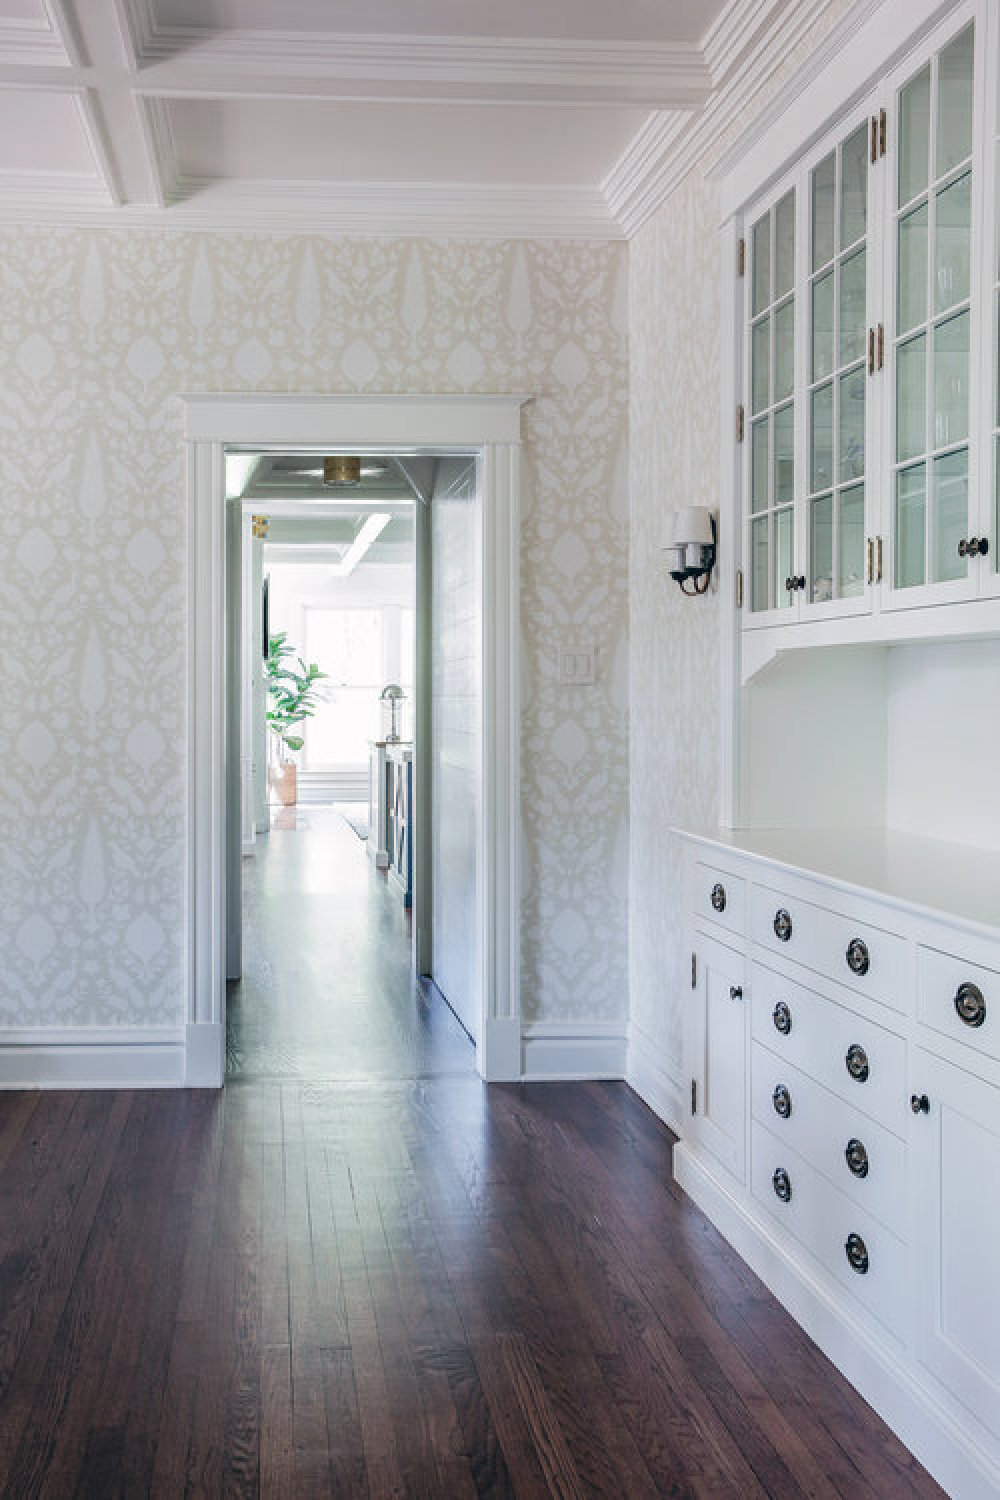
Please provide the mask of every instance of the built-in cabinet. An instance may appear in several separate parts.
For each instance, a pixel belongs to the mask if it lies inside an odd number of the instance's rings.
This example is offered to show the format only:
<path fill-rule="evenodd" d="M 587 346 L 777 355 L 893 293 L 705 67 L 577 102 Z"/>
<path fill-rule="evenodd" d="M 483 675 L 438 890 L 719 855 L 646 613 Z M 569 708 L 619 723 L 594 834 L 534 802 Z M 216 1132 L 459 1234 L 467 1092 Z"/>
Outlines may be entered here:
<path fill-rule="evenodd" d="M 928 841 L 858 834 L 858 851 L 818 831 L 803 843 L 837 879 L 822 878 L 778 847 L 774 835 L 732 833 L 723 840 L 689 839 L 688 889 L 692 982 L 685 1027 L 691 1114 L 674 1168 L 680 1181 L 954 1496 L 974 1500 L 1000 1494 L 1000 992 L 1000 896 L 991 923 L 951 912 L 945 877 L 932 873 L 943 852 Z M 994 894 L 1000 889 L 1000 855 L 967 855 Z M 989 914 L 988 893 L 976 918 Z"/>
<path fill-rule="evenodd" d="M 998 631 L 997 456 L 999 441 L 996 322 L 998 251 L 995 222 L 997 129 L 995 17 L 987 5 L 958 5 L 845 111 L 739 217 L 738 417 L 743 636 L 766 633 L 745 652 L 749 672 L 795 641 L 792 631 L 810 625 L 817 641 L 898 639 L 946 630 Z M 988 599 L 993 608 L 950 620 L 890 620 L 894 613 Z"/>

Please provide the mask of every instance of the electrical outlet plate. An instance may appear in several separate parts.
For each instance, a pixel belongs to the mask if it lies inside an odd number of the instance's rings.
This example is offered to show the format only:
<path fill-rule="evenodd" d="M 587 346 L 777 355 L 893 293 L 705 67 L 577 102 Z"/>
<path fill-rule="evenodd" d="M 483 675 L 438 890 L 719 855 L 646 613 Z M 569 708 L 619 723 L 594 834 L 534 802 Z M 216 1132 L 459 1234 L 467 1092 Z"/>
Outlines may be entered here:
<path fill-rule="evenodd" d="M 560 684 L 571 685 L 594 685 L 596 678 L 596 656 L 597 648 L 591 644 L 562 644 L 558 649 L 558 680 Z"/>

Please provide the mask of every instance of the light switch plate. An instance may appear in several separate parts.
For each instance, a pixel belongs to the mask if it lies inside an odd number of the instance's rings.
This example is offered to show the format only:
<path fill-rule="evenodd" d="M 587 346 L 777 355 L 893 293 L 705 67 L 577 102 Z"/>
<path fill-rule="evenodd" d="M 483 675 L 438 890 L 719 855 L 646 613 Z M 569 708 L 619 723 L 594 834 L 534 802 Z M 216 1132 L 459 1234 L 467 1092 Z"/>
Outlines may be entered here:
<path fill-rule="evenodd" d="M 562 644 L 558 649 L 558 680 L 560 684 L 575 685 L 594 685 L 596 678 L 596 661 L 597 647 L 591 644 Z"/>

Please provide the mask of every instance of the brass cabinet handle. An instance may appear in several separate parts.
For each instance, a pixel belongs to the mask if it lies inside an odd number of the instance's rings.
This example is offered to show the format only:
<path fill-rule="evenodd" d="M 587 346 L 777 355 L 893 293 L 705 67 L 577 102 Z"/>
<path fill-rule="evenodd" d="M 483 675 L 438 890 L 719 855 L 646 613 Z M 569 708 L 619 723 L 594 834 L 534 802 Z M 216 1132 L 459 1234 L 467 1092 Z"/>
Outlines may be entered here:
<path fill-rule="evenodd" d="M 875 332 L 873 327 L 870 327 L 868 333 L 868 372 L 870 376 L 874 374 L 875 368 Z"/>
<path fill-rule="evenodd" d="M 957 1014 L 964 1024 L 974 1028 L 982 1026 L 986 1017 L 986 1001 L 981 989 L 969 980 L 960 985 L 954 998 L 954 1006 Z"/>
<path fill-rule="evenodd" d="M 881 582 L 883 577 L 883 540 L 880 535 L 876 539 L 876 582 Z"/>
<path fill-rule="evenodd" d="M 870 1072 L 869 1063 L 866 1051 L 860 1044 L 855 1043 L 850 1045 L 845 1057 L 845 1063 L 848 1073 L 855 1081 L 862 1082 L 867 1081 Z"/>
<path fill-rule="evenodd" d="M 716 912 L 721 913 L 725 910 L 727 902 L 726 890 L 721 883 L 716 883 L 712 889 L 710 898 L 712 907 Z"/>
<path fill-rule="evenodd" d="M 867 558 L 866 582 L 870 585 L 874 582 L 874 538 L 869 537 L 866 542 Z"/>
<path fill-rule="evenodd" d="M 867 1177 L 869 1169 L 869 1160 L 866 1148 L 861 1140 L 857 1138 L 852 1138 L 848 1141 L 845 1151 L 845 1158 L 848 1168 L 855 1177 L 862 1179 Z"/>
<path fill-rule="evenodd" d="M 857 1274 L 866 1274 L 869 1270 L 870 1263 L 866 1245 L 862 1237 L 856 1233 L 852 1233 L 848 1236 L 845 1246 L 845 1251 L 849 1265 Z"/>

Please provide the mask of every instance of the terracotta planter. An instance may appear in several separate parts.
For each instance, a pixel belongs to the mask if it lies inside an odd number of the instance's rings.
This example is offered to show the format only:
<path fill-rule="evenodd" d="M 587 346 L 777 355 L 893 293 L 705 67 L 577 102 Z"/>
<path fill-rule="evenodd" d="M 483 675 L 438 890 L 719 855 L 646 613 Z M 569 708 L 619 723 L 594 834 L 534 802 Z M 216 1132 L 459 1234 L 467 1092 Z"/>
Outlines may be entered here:
<path fill-rule="evenodd" d="M 297 798 L 297 766 L 293 763 L 286 763 L 272 768 L 271 781 L 276 801 L 283 806 L 292 806 L 296 804 Z"/>

